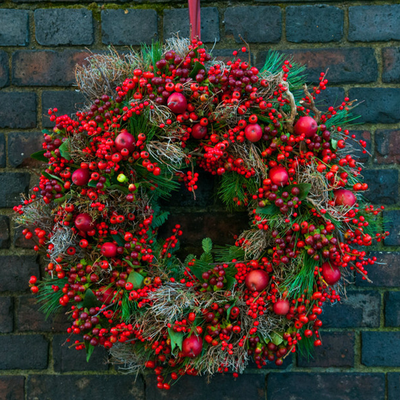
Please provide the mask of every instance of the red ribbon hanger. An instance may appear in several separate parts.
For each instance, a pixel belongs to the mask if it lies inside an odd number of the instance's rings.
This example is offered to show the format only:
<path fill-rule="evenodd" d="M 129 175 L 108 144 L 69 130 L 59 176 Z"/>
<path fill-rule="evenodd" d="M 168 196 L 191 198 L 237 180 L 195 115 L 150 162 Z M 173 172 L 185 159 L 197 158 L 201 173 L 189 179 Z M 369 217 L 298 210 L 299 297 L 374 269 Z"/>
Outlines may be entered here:
<path fill-rule="evenodd" d="M 189 12 L 190 28 L 191 36 L 191 40 L 195 39 L 200 40 L 201 38 L 201 28 L 200 7 L 200 0 L 188 0 Z"/>

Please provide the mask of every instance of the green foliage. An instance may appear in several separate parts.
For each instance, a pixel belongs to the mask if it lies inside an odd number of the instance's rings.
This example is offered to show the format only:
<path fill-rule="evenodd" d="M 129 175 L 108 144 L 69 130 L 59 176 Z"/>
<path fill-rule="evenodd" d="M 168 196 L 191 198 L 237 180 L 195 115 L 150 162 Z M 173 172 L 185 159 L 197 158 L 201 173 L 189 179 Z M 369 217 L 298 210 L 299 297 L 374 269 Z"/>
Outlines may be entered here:
<path fill-rule="evenodd" d="M 216 261 L 221 263 L 229 261 L 231 261 L 235 259 L 239 261 L 243 261 L 245 258 L 245 253 L 243 249 L 241 247 L 233 246 L 225 245 L 227 246 L 215 246 L 214 250 L 215 258 Z"/>
<path fill-rule="evenodd" d="M 62 279 L 46 279 L 39 284 L 39 293 L 37 297 L 37 302 L 41 305 L 40 309 L 45 315 L 46 319 L 51 315 L 56 313 L 63 308 L 62 307 L 59 301 L 64 294 L 61 290 L 68 281 L 66 277 Z M 56 293 L 52 287 L 54 284 L 60 288 Z"/>
<path fill-rule="evenodd" d="M 44 155 L 45 151 L 43 150 L 41 151 L 39 151 L 32 154 L 31 155 L 30 157 L 33 159 L 40 161 L 46 162 L 47 164 L 48 160 Z"/>
<path fill-rule="evenodd" d="M 173 351 L 177 345 L 179 349 L 182 350 L 182 346 L 183 340 L 184 335 L 183 332 L 177 332 L 172 329 L 173 328 L 168 328 L 168 333 L 171 340 L 171 349 L 172 353 Z"/>
<path fill-rule="evenodd" d="M 141 46 L 142 57 L 147 69 L 151 66 L 155 67 L 156 62 L 158 62 L 162 57 L 163 52 L 161 43 L 158 41 L 154 42 L 149 46 L 145 44 Z"/>
<path fill-rule="evenodd" d="M 136 306 L 136 301 L 133 301 L 129 300 L 129 296 L 127 292 L 124 292 L 121 302 L 121 316 L 123 320 L 125 323 L 129 323 L 130 321 L 131 316 L 138 310 Z"/>
<path fill-rule="evenodd" d="M 129 282 L 133 284 L 133 288 L 136 289 L 138 289 L 142 287 L 143 279 L 144 281 L 144 276 L 141 274 L 133 270 L 134 271 L 131 271 L 128 277 L 127 282 Z"/>
<path fill-rule="evenodd" d="M 204 238 L 202 241 L 202 247 L 204 252 L 207 253 L 211 253 L 213 246 L 212 240 L 209 238 Z"/>

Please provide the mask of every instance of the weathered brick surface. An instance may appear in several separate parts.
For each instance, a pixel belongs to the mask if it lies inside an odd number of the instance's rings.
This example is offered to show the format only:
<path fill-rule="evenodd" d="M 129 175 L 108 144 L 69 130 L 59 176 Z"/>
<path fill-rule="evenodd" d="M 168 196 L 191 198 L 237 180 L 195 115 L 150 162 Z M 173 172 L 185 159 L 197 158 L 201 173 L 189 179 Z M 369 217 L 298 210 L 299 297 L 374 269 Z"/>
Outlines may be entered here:
<path fill-rule="evenodd" d="M 36 101 L 36 94 L 29 92 L 0 92 L 0 128 L 35 128 L 37 116 L 36 111 L 37 102 Z"/>
<path fill-rule="evenodd" d="M 400 40 L 400 27 L 398 23 L 400 16 L 400 5 L 396 4 L 390 5 L 374 5 L 349 7 L 349 28 L 348 39 L 351 41 L 364 41 L 362 42 Z"/>
<path fill-rule="evenodd" d="M 355 135 L 354 140 L 357 142 L 352 142 L 354 149 L 354 158 L 358 161 L 365 163 L 371 158 L 372 151 L 372 147 L 371 132 L 366 130 L 351 130 L 349 135 Z M 364 149 L 359 143 L 360 139 L 366 142 L 366 146 Z"/>
<path fill-rule="evenodd" d="M 9 217 L 7 216 L 1 215 L 0 218 L 0 249 L 2 249 L 9 248 L 10 244 L 10 230 Z"/>
<path fill-rule="evenodd" d="M 396 48 L 390 47 L 392 48 L 386 48 L 382 49 L 383 68 L 382 77 L 382 82 L 393 83 L 400 83 L 400 48 L 396 47 Z"/>
<path fill-rule="evenodd" d="M 144 384 L 140 377 L 135 381 L 131 375 L 91 375 L 83 376 L 80 374 L 76 375 L 29 375 L 27 385 L 27 400 L 43 399 L 50 400 L 81 400 L 89 398 L 113 400 L 144 400 Z"/>
<path fill-rule="evenodd" d="M 25 238 L 25 237 L 22 233 L 23 229 L 24 228 L 19 226 L 17 227 L 14 223 L 14 234 L 13 243 L 16 248 L 20 248 L 31 249 L 32 247 L 32 241 Z"/>
<path fill-rule="evenodd" d="M 16 256 L 2 255 L 0 258 L 0 275 L 3 279 L 0 279 L 0 292 L 5 291 L 24 291 L 29 287 L 28 282 L 31 275 L 39 276 L 39 267 L 36 256 Z"/>
<path fill-rule="evenodd" d="M 157 11 L 151 9 L 145 10 L 128 9 L 124 10 L 105 10 L 101 12 L 102 24 L 102 40 L 104 44 L 123 45 L 139 45 L 143 43 L 150 44 L 158 39 L 157 25 L 158 21 Z"/>
<path fill-rule="evenodd" d="M 42 45 L 46 46 L 69 45 L 89 45 L 93 43 L 94 39 L 94 30 L 92 12 L 85 9 L 39 9 L 34 11 L 35 24 L 36 28 L 35 33 L 37 42 Z"/>
<path fill-rule="evenodd" d="M 66 332 L 67 328 L 71 326 L 71 324 L 62 310 L 58 313 L 49 317 L 46 320 L 45 314 L 40 310 L 41 304 L 38 305 L 37 298 L 29 294 L 17 298 L 15 303 L 16 311 L 16 330 L 20 332 L 30 332 L 34 331 L 39 332 Z"/>
<path fill-rule="evenodd" d="M 0 376 L 0 395 L 2 400 L 24 400 L 25 398 L 24 383 L 25 385 L 25 377 L 21 376 L 14 375 L 12 376 Z"/>
<path fill-rule="evenodd" d="M 10 297 L 0 297 L 0 333 L 9 333 L 13 331 L 14 320 L 13 317 L 13 299 Z M 1 383 L 0 386 L 1 388 Z"/>
<path fill-rule="evenodd" d="M 174 35 L 179 31 L 179 34 L 183 37 L 188 37 L 190 32 L 189 27 L 189 22 L 188 9 L 172 9 L 170 10 L 165 10 L 163 17 L 163 24 L 164 38 L 168 38 Z M 206 43 L 213 43 L 216 39 L 217 43 L 220 39 L 219 20 L 219 13 L 217 7 L 205 7 L 201 9 L 201 40 Z"/>
<path fill-rule="evenodd" d="M 400 130 L 377 130 L 375 133 L 375 138 L 376 158 L 377 162 L 381 164 L 387 164 L 396 163 L 400 161 Z"/>
<path fill-rule="evenodd" d="M 360 103 L 356 110 L 357 115 L 361 116 L 357 121 L 361 123 L 395 123 L 400 121 L 400 115 L 398 112 L 398 105 L 400 101 L 400 89 L 396 88 L 353 88 L 349 90 L 349 97 L 352 99 L 357 99 Z"/>
<path fill-rule="evenodd" d="M 384 240 L 385 246 L 400 246 L 400 210 L 392 210 L 390 211 L 384 211 L 383 216 L 384 230 L 390 233 Z"/>
<path fill-rule="evenodd" d="M 325 72 L 329 69 L 327 77 L 331 84 L 340 84 L 352 82 L 357 82 L 364 83 L 377 81 L 378 75 L 378 68 L 374 50 L 371 48 L 353 48 L 344 49 L 316 49 L 286 50 L 283 52 L 299 63 L 307 65 L 307 76 L 310 81 L 317 83 L 321 73 Z"/>
<path fill-rule="evenodd" d="M 385 293 L 385 326 L 392 327 L 396 327 L 400 326 L 400 292 L 394 291 L 390 291 Z"/>
<path fill-rule="evenodd" d="M 298 357 L 298 366 L 303 367 L 322 367 L 326 368 L 335 367 L 354 367 L 354 352 L 355 336 L 354 332 L 334 332 L 330 333 L 324 331 L 321 335 L 323 345 L 315 349 L 313 356 L 308 359 L 304 357 Z"/>
<path fill-rule="evenodd" d="M 322 395 L 325 399 L 333 400 L 353 400 L 357 399 L 370 400 L 385 400 L 385 376 L 381 373 L 322 373 L 318 374 L 314 373 L 283 373 L 281 374 L 270 374 L 267 378 L 267 400 L 274 400 L 288 399 L 293 400 L 320 400 Z"/>
<path fill-rule="evenodd" d="M 375 204 L 395 204 L 398 200 L 398 171 L 393 169 L 389 169 L 385 170 L 364 170 L 363 175 L 365 182 L 368 182 L 368 190 L 364 192 L 364 196 L 370 201 Z"/>
<path fill-rule="evenodd" d="M 341 40 L 343 35 L 344 23 L 344 10 L 337 7 L 322 5 L 308 5 L 304 6 L 290 6 L 286 8 L 286 39 L 290 42 L 300 43 L 305 42 L 332 42 Z"/>
<path fill-rule="evenodd" d="M 84 108 L 85 98 L 82 93 L 74 91 L 44 91 L 42 94 L 42 123 L 45 128 L 54 127 L 54 122 L 51 122 L 49 118 L 48 111 L 51 108 L 57 108 L 58 110 L 57 115 L 62 115 L 66 114 L 72 117 L 74 113 Z"/>
<path fill-rule="evenodd" d="M 326 305 L 323 309 L 322 319 L 324 328 L 334 328 L 379 327 L 380 323 L 380 316 L 381 298 L 379 293 L 374 291 L 364 291 L 360 292 L 352 290 L 347 291 L 347 298 L 343 298 L 341 303 L 338 303 L 334 305 Z M 371 267 L 371 269 L 376 267 Z"/>
<path fill-rule="evenodd" d="M 371 283 L 361 279 L 361 277 L 358 273 L 356 282 L 358 286 L 377 287 L 400 287 L 400 253 L 396 252 L 370 252 L 368 257 L 375 257 L 379 260 L 379 264 L 376 264 L 368 267 L 368 278 L 373 281 Z"/>
<path fill-rule="evenodd" d="M 362 332 L 362 364 L 372 367 L 377 366 L 394 367 L 400 365 L 400 348 L 398 345 L 400 338 L 400 332 L 387 332 L 370 331 L 366 332 Z"/>
<path fill-rule="evenodd" d="M 1 337 L 0 356 L 0 370 L 27 369 L 45 369 L 48 364 L 48 343 L 45 337 L 41 335 L 4 335 Z"/>
<path fill-rule="evenodd" d="M 222 375 L 217 374 L 207 383 L 207 377 L 196 377 L 184 376 L 179 380 L 179 384 L 172 386 L 170 391 L 161 391 L 156 388 L 156 381 L 155 376 L 151 376 L 146 379 L 146 400 L 154 400 L 167 399 L 182 400 L 187 399 L 190 393 L 191 400 L 201 400 L 205 399 L 214 400 L 231 400 L 240 399 L 265 400 L 265 379 L 264 375 L 258 374 L 249 374 L 241 375 L 235 380 L 231 374 Z"/>
<path fill-rule="evenodd" d="M 281 8 L 274 6 L 238 7 L 231 7 L 227 9 L 224 16 L 225 26 L 225 35 L 232 35 L 237 43 L 243 43 L 239 35 L 241 35 L 246 42 L 255 43 L 276 43 L 280 40 L 282 32 L 282 21 Z"/>
<path fill-rule="evenodd" d="M 388 400 L 397 400 L 399 392 L 400 392 L 400 373 L 389 373 L 387 374 L 388 378 Z"/>
<path fill-rule="evenodd" d="M 322 111 L 327 111 L 329 107 L 333 106 L 334 107 L 339 106 L 344 100 L 345 96 L 345 92 L 343 88 L 337 87 L 329 87 L 320 93 L 316 98 L 315 102 L 318 109 Z"/>
<path fill-rule="evenodd" d="M 28 11 L 22 10 L 0 9 L 0 46 L 27 46 L 29 39 L 29 29 L 28 24 L 29 16 Z"/>
<path fill-rule="evenodd" d="M 76 64 L 84 64 L 89 54 L 87 51 L 81 51 L 65 50 L 60 52 L 51 50 L 35 50 L 31 51 L 18 51 L 13 54 L 13 70 L 12 83 L 18 86 L 71 86 L 75 81 L 75 77 L 74 73 Z"/>
<path fill-rule="evenodd" d="M 0 88 L 3 87 L 7 86 L 9 83 L 9 74 L 8 55 L 4 51 L 0 50 Z"/>
<path fill-rule="evenodd" d="M 10 166 L 15 167 L 33 167 L 43 165 L 43 162 L 38 161 L 31 158 L 30 157 L 31 154 L 36 152 L 42 150 L 43 136 L 42 132 L 35 132 L 31 133 L 23 132 L 14 132 L 9 134 L 8 139 L 8 148 L 9 162 Z"/>
<path fill-rule="evenodd" d="M 0 168 L 4 168 L 6 165 L 6 144 L 5 135 L 1 133 L 0 134 Z"/>
<path fill-rule="evenodd" d="M 29 173 L 21 173 L 5 172 L 0 174 L 0 180 L 2 184 L 0 188 L 0 207 L 12 207 L 20 203 L 21 197 L 20 198 L 21 193 L 27 193 L 28 187 L 29 187 L 30 177 Z"/>

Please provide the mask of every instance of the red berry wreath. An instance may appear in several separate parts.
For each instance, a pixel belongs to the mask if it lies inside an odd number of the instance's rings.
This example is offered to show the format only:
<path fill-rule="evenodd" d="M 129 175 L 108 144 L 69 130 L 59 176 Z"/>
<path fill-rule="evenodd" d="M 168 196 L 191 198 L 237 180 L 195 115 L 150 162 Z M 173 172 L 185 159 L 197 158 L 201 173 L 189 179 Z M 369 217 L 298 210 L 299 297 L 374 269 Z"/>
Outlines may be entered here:
<path fill-rule="evenodd" d="M 310 91 L 303 81 L 303 68 L 271 52 L 261 72 L 234 53 L 234 60 L 224 63 L 213 59 L 200 42 L 172 38 L 164 47 L 154 45 L 121 57 L 117 54 L 91 55 L 88 66 L 76 68 L 78 88 L 90 99 L 89 105 L 72 119 L 66 115 L 56 117 L 57 109 L 49 110 L 50 119 L 55 122 L 54 130 L 44 132 L 43 151 L 32 156 L 48 164 L 31 196 L 15 209 L 25 237 L 36 239 L 35 250 L 42 253 L 46 261 L 45 275 L 40 281 L 33 276 L 29 282 L 47 314 L 63 309 L 69 311 L 72 322 L 68 332 L 80 336 L 75 342 L 76 349 L 85 349 L 88 359 L 98 345 L 109 349 L 113 360 L 132 371 L 150 368 L 158 375 L 158 387 L 166 389 L 181 376 L 220 372 L 242 372 L 251 358 L 260 368 L 269 360 L 281 365 L 285 356 L 311 343 L 319 347 L 322 305 L 339 301 L 343 284 L 342 275 L 351 276 L 355 270 L 366 278 L 365 266 L 374 263 L 363 248 L 387 235 L 377 233 L 374 222 L 379 210 L 365 204 L 360 193 L 369 187 L 360 181 L 361 168 L 346 145 L 355 138 L 340 125 L 348 120 L 352 102 L 347 98 L 337 107 L 322 113 L 315 107 L 315 98 L 328 84 L 325 75 L 321 74 L 320 83 Z M 248 207 L 251 226 L 238 236 L 234 245 L 214 248 L 210 239 L 203 240 L 201 257 L 189 255 L 183 263 L 173 253 L 179 248 L 180 226 L 176 225 L 170 237 L 163 241 L 157 240 L 157 231 L 169 215 L 159 207 L 159 199 L 168 196 L 183 181 L 189 191 L 196 192 L 198 178 L 194 165 L 217 176 L 220 197 L 229 209 Z M 362 152 L 366 142 L 360 141 Z"/>

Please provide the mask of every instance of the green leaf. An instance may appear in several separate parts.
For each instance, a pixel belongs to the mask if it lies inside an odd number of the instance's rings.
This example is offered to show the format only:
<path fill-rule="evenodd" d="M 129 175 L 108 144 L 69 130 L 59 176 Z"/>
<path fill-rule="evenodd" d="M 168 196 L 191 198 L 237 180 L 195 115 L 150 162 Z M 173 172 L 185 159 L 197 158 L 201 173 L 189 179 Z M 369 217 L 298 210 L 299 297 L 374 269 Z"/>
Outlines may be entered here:
<path fill-rule="evenodd" d="M 206 253 L 210 253 L 212 251 L 213 243 L 212 245 L 212 240 L 209 238 L 204 238 L 202 241 L 202 247 L 204 252 Z"/>
<path fill-rule="evenodd" d="M 227 283 L 226 290 L 232 290 L 232 289 L 236 283 L 236 279 L 234 277 L 230 276 L 226 276 Z"/>
<path fill-rule="evenodd" d="M 209 252 L 205 253 L 203 253 L 200 258 L 200 261 L 203 261 L 207 263 L 212 263 L 213 261 L 213 257 L 211 253 Z"/>
<path fill-rule="evenodd" d="M 41 151 L 39 151 L 32 154 L 31 155 L 30 157 L 33 159 L 40 161 L 46 162 L 47 164 L 48 160 L 44 155 L 45 151 L 43 150 Z"/>
<path fill-rule="evenodd" d="M 63 184 L 64 186 L 64 183 L 61 178 L 54 175 L 48 173 L 44 171 L 43 173 L 42 171 L 42 175 L 49 179 L 53 179 L 57 180 Z"/>
<path fill-rule="evenodd" d="M 311 188 L 311 184 L 307 183 L 301 183 L 299 184 L 286 186 L 283 190 L 288 192 L 292 190 L 291 189 L 295 187 L 299 189 L 300 191 L 299 195 L 297 196 L 299 199 L 300 200 L 304 200 L 307 196 Z"/>
<path fill-rule="evenodd" d="M 85 341 L 86 357 L 86 361 L 89 362 L 91 356 L 95 348 L 94 346 L 89 343 L 89 341 Z"/>
<path fill-rule="evenodd" d="M 68 138 L 67 140 L 62 143 L 59 148 L 59 149 L 61 156 L 67 160 L 71 160 L 70 151 L 70 143 Z"/>
<path fill-rule="evenodd" d="M 177 345 L 179 349 L 182 350 L 182 344 L 184 335 L 183 332 L 175 332 L 172 328 L 168 328 L 168 333 L 171 340 L 171 351 L 173 351 L 174 350 Z"/>
<path fill-rule="evenodd" d="M 331 145 L 334 150 L 338 149 L 337 148 L 338 141 L 334 139 L 331 139 Z"/>
<path fill-rule="evenodd" d="M 276 345 L 276 346 L 280 345 L 283 341 L 283 337 L 277 333 L 276 332 L 272 332 L 271 337 L 272 343 Z"/>
<path fill-rule="evenodd" d="M 97 182 L 97 181 L 92 179 L 88 182 L 88 186 L 91 187 L 96 188 Z"/>
<path fill-rule="evenodd" d="M 277 212 L 280 212 L 278 207 L 274 204 L 270 204 L 270 205 L 260 208 L 262 207 L 257 207 L 256 212 L 257 214 L 264 215 L 274 215 L 279 213 Z"/>
<path fill-rule="evenodd" d="M 232 305 L 231 305 L 227 311 L 227 319 L 231 318 L 230 317 L 230 314 L 232 309 L 236 304 L 236 298 L 234 302 Z"/>
<path fill-rule="evenodd" d="M 62 197 L 55 199 L 54 198 L 54 202 L 59 203 L 61 203 L 66 200 L 64 199 L 67 197 L 63 196 Z"/>
<path fill-rule="evenodd" d="M 122 238 L 121 234 L 117 233 L 118 234 L 114 234 L 110 236 L 117 242 L 118 246 L 123 247 L 124 247 L 125 243 L 124 239 Z"/>
<path fill-rule="evenodd" d="M 197 78 L 196 77 L 196 76 L 201 69 L 205 69 L 204 64 L 203 66 L 200 62 L 196 62 L 193 67 L 193 69 L 191 73 L 188 75 L 193 79 Z"/>
<path fill-rule="evenodd" d="M 134 289 L 138 289 L 141 288 L 144 278 L 144 276 L 139 273 L 135 271 L 132 271 L 129 275 L 127 281 L 133 284 Z"/>
<path fill-rule="evenodd" d="M 97 299 L 95 295 L 91 289 L 88 289 L 85 294 L 85 296 L 83 302 L 83 307 L 89 309 L 100 305 L 100 303 Z"/>

